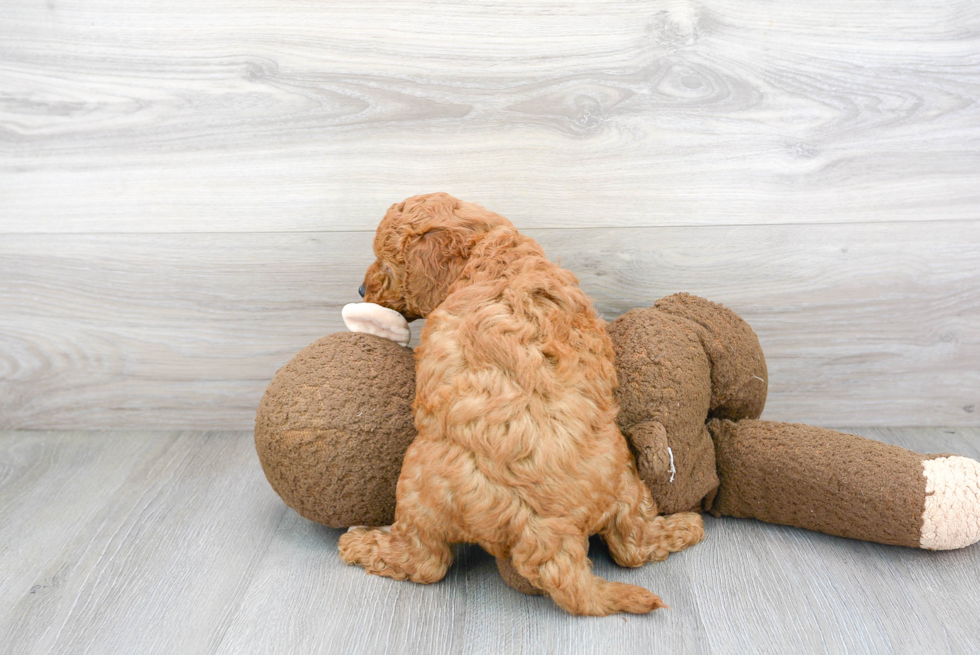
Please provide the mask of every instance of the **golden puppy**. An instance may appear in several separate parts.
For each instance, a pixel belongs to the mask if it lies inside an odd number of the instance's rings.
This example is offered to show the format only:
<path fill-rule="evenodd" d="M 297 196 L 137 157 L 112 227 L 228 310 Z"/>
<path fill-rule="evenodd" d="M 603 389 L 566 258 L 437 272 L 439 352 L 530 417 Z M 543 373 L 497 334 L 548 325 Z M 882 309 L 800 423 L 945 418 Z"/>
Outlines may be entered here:
<path fill-rule="evenodd" d="M 390 207 L 373 240 L 377 261 L 369 267 L 362 290 L 365 300 L 397 310 L 409 319 L 428 318 L 416 351 L 417 389 L 414 407 L 418 435 L 406 454 L 397 487 L 396 519 L 390 530 L 357 528 L 340 537 L 340 557 L 377 575 L 430 584 L 443 578 L 452 562 L 452 543 L 477 543 L 494 556 L 511 558 L 515 569 L 567 611 L 575 614 L 604 615 L 616 612 L 645 613 L 664 606 L 660 598 L 639 586 L 607 581 L 592 574 L 587 554 L 589 534 L 602 534 L 617 564 L 635 567 L 698 543 L 704 536 L 700 515 L 689 512 L 660 518 L 649 490 L 640 480 L 625 440 L 616 426 L 614 353 L 603 324 L 572 274 L 549 261 L 536 241 L 519 233 L 507 219 L 442 193 L 414 197 Z"/>

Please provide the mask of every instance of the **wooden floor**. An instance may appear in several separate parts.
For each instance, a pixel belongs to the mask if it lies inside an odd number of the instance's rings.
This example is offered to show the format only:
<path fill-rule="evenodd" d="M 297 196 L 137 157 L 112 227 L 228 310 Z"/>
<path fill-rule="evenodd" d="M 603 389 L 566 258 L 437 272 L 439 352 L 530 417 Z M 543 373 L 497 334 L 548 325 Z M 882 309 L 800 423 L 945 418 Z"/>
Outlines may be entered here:
<path fill-rule="evenodd" d="M 616 567 L 599 541 L 592 544 L 595 568 L 602 576 L 644 585 L 662 595 L 673 608 L 642 617 L 577 618 L 565 614 L 545 598 L 520 596 L 502 583 L 489 556 L 476 547 L 460 546 L 457 562 L 445 580 L 429 587 L 377 578 L 339 562 L 336 545 L 341 532 L 306 521 L 284 506 L 264 479 L 248 432 L 0 432 L 0 652 L 5 653 L 504 653 L 763 653 L 812 652 L 887 653 L 980 652 L 980 547 L 937 553 L 863 543 L 746 520 L 707 518 L 707 541 L 662 563 L 631 570 Z M 925 452 L 948 451 L 980 458 L 980 428 L 883 429 L 856 432 Z"/>

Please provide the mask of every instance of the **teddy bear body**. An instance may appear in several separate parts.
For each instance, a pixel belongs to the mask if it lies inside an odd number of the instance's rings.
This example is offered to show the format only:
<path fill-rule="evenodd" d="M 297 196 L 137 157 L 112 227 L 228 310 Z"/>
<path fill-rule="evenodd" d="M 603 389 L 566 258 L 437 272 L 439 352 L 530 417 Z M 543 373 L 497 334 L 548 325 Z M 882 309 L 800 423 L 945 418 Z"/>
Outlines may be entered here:
<path fill-rule="evenodd" d="M 650 307 L 628 311 L 607 326 L 615 350 L 620 410 L 617 421 L 661 514 L 692 510 L 796 526 L 845 537 L 931 549 L 961 548 L 980 540 L 980 463 L 964 457 L 923 455 L 853 435 L 804 425 L 756 420 L 765 406 L 768 381 L 765 359 L 757 337 L 745 321 L 723 306 L 686 294 L 674 294 Z M 342 333 L 328 336 L 305 349 L 277 373 L 257 411 L 255 443 L 266 476 L 282 499 L 304 517 L 334 527 L 390 524 L 394 518 L 395 488 L 403 456 L 415 434 L 411 406 L 415 391 L 413 350 L 374 334 Z M 520 591 L 536 592 L 502 560 L 497 563 L 505 580 Z M 390 323 L 389 309 L 365 308 L 367 320 L 380 311 Z"/>
<path fill-rule="evenodd" d="M 724 307 L 689 294 L 676 294 L 660 300 L 653 307 L 630 310 L 606 327 L 613 343 L 620 386 L 617 395 L 620 407 L 617 423 L 633 450 L 642 479 L 648 484 L 662 513 L 709 508 L 719 484 L 715 459 L 715 447 L 706 425 L 707 418 L 758 418 L 764 408 L 767 391 L 767 367 L 757 336 L 743 319 Z"/>
<path fill-rule="evenodd" d="M 255 442 L 259 458 L 269 482 L 286 503 L 304 517 L 331 527 L 390 524 L 394 519 L 395 489 L 405 452 L 416 435 L 411 407 L 415 394 L 415 368 L 411 350 L 379 336 L 350 332 L 332 334 L 311 344 L 280 369 L 265 393 L 257 412 Z"/>

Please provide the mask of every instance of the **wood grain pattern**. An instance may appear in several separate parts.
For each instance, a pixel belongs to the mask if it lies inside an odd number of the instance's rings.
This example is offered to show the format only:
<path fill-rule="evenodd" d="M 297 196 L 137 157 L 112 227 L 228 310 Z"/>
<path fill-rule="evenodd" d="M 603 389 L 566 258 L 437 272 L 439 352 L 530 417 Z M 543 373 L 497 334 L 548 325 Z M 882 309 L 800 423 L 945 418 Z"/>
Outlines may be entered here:
<path fill-rule="evenodd" d="M 0 427 L 245 429 L 273 371 L 304 345 L 342 327 L 338 317 L 368 262 L 370 234 L 387 206 L 414 193 L 443 189 L 502 212 L 576 272 L 607 318 L 673 291 L 691 291 L 725 303 L 744 314 L 760 333 L 773 370 L 769 417 L 830 425 L 980 425 L 980 279 L 980 4 L 967 0 L 754 3 L 725 0 L 631 0 L 425 3 L 414 0 L 350 2 L 6 0 L 0 13 Z"/>
<path fill-rule="evenodd" d="M 59 435 L 46 433 L 0 434 L 0 586 L 5 591 L 0 596 L 0 617 L 10 617 L 21 603 L 31 603 L 40 611 L 52 593 L 57 594 L 70 576 L 79 575 L 79 569 L 62 558 L 66 548 L 76 554 L 79 535 L 89 536 L 103 509 L 107 498 L 124 486 L 132 471 L 153 450 L 154 440 L 138 434 L 127 434 L 125 439 L 109 440 L 102 434 Z M 14 648 L 14 630 L 42 630 L 28 615 L 16 621 L 2 620 L 0 631 L 0 650 Z"/>
<path fill-rule="evenodd" d="M 459 546 L 458 559 L 444 582 L 425 586 L 372 577 L 339 561 L 335 545 L 341 532 L 306 521 L 284 506 L 265 481 L 255 457 L 250 432 L 0 433 L 0 611 L 0 654 L 103 652 L 180 653 L 410 653 L 414 654 L 656 652 L 688 653 L 883 652 L 976 652 L 980 647 L 975 618 L 980 610 L 980 548 L 931 552 L 859 542 L 748 520 L 706 518 L 707 539 L 694 548 L 638 569 L 617 568 L 600 542 L 594 540 L 591 555 L 599 575 L 643 585 L 662 594 L 672 608 L 644 617 L 573 618 L 545 598 L 521 596 L 500 581 L 491 557 L 477 547 Z M 860 434 L 924 452 L 949 451 L 980 458 L 980 429 L 857 429 Z"/>
<path fill-rule="evenodd" d="M 116 465 L 108 474 L 79 457 L 51 468 L 86 485 L 54 486 L 53 475 L 38 476 L 32 467 L 23 471 L 9 456 L 19 448 L 4 449 L 4 461 L 20 474 L 22 492 L 14 496 L 5 484 L 0 490 L 0 510 L 29 514 L 34 531 L 20 531 L 5 522 L 3 563 L 5 583 L 4 620 L 3 652 L 204 652 L 214 649 L 222 639 L 237 598 L 248 584 L 251 570 L 264 553 L 283 511 L 268 501 L 271 491 L 261 474 L 241 475 L 256 465 L 254 448 L 247 434 L 174 433 L 153 435 L 128 433 L 121 435 L 58 433 L 28 437 L 41 461 L 64 458 L 63 452 L 81 453 L 98 463 L 108 460 Z M 18 438 L 4 435 L 0 440 L 4 446 Z M 138 459 L 126 451 L 142 450 Z M 66 522 L 75 529 L 65 533 Z"/>
<path fill-rule="evenodd" d="M 704 622 L 709 625 L 732 625 L 734 629 L 709 631 L 713 652 L 796 652 L 972 652 L 980 642 L 975 630 L 967 628 L 950 613 L 978 611 L 980 604 L 966 589 L 980 583 L 977 548 L 933 553 L 856 541 L 754 521 L 725 519 L 710 521 L 704 552 L 691 562 L 690 577 Z M 976 430 L 855 429 L 851 432 L 921 452 L 954 452 L 977 458 Z M 948 575 L 955 570 L 966 577 L 955 584 Z M 738 563 L 731 562 L 732 552 L 738 553 Z M 962 592 L 953 589 L 962 582 Z"/>
<path fill-rule="evenodd" d="M 0 233 L 365 230 L 391 202 L 422 191 L 443 190 L 487 204 L 527 227 L 691 225 L 977 219 L 980 194 L 980 9 L 974 0 L 914 3 L 871 1 L 752 5 L 732 0 L 553 2 L 270 2 L 263 0 L 223 3 L 81 0 L 6 0 L 0 20 Z"/>
<path fill-rule="evenodd" d="M 194 429 L 250 429 L 259 399 L 276 370 L 302 348 L 323 335 L 342 330 L 339 307 L 357 299 L 355 290 L 371 257 L 368 233 L 251 235 L 9 235 L 0 245 L 0 425 L 8 428 L 143 427 Z M 633 229 L 530 230 L 551 256 L 576 273 L 606 319 L 676 291 L 692 292 L 726 304 L 744 316 L 759 333 L 770 367 L 768 418 L 826 425 L 978 424 L 980 411 L 980 231 L 980 222 L 894 224 L 887 230 L 872 225 L 756 226 Z"/>

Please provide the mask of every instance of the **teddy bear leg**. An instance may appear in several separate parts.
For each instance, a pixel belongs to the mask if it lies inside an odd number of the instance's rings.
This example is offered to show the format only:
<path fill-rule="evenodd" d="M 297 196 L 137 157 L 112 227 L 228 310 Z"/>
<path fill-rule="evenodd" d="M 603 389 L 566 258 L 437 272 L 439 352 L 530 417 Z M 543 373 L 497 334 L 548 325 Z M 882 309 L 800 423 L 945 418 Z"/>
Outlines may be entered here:
<path fill-rule="evenodd" d="M 757 336 L 745 320 L 724 306 L 690 294 L 679 293 L 658 300 L 654 306 L 658 311 L 689 320 L 700 327 L 699 336 L 711 365 L 711 397 L 710 416 L 714 418 L 733 419 L 758 419 L 765 405 L 768 386 L 768 377 L 766 361 Z"/>
<path fill-rule="evenodd" d="M 436 538 L 427 538 L 412 526 L 403 521 L 396 523 L 389 528 L 353 528 L 339 539 L 340 557 L 347 563 L 362 566 L 370 573 L 399 580 L 407 580 L 425 584 L 437 582 L 443 578 L 452 562 L 452 550 L 449 544 Z"/>
<path fill-rule="evenodd" d="M 563 609 L 575 615 L 603 616 L 620 612 L 643 614 L 665 606 L 658 596 L 639 586 L 609 581 L 593 575 L 587 555 L 587 540 L 582 534 L 564 533 L 557 527 L 549 528 L 547 519 L 543 519 L 534 528 L 528 538 L 521 541 L 511 550 L 511 561 L 516 572 L 536 588 L 541 590 Z"/>
<path fill-rule="evenodd" d="M 620 497 L 616 512 L 609 524 L 601 533 L 608 546 L 613 559 L 621 566 L 637 567 L 649 561 L 662 561 L 672 552 L 678 552 L 698 543 L 704 538 L 703 522 L 699 513 L 681 512 L 665 516 L 658 516 L 656 505 L 648 489 L 638 480 L 625 484 L 628 488 Z"/>
<path fill-rule="evenodd" d="M 884 443 L 841 432 L 804 425 L 752 420 L 737 421 L 711 420 L 708 425 L 715 443 L 720 486 L 710 509 L 712 514 L 753 518 L 773 523 L 796 526 L 843 537 L 936 550 L 962 548 L 980 540 L 980 463 L 965 457 L 924 455 Z"/>
<path fill-rule="evenodd" d="M 700 420 L 689 421 L 673 420 L 671 437 L 662 423 L 654 420 L 637 423 L 622 431 L 635 455 L 636 465 L 640 478 L 649 489 L 655 500 L 659 513 L 670 514 L 689 511 L 701 508 L 703 499 L 713 494 L 718 485 L 715 462 L 714 445 L 701 416 Z"/>

